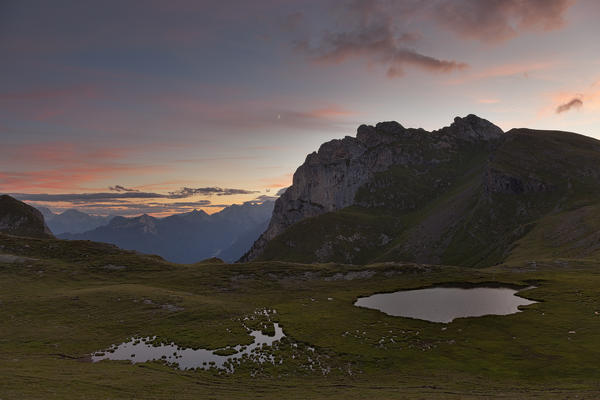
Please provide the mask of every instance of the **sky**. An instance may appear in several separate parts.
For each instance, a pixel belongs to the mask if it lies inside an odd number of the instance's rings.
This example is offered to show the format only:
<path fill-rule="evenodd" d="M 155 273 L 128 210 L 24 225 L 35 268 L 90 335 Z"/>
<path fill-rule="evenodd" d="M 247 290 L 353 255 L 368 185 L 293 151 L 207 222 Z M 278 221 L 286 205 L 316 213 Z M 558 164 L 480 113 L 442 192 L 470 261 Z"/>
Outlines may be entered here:
<path fill-rule="evenodd" d="M 266 200 L 291 184 L 294 171 L 323 141 L 355 135 L 357 126 L 395 119 L 406 127 L 437 129 L 450 124 L 454 117 L 475 113 L 506 130 L 519 127 L 573 131 L 600 139 L 600 2 L 593 0 L 335 0 L 171 1 L 0 0 L 0 193 L 10 193 L 27 202 L 59 212 L 71 208 L 94 214 L 138 215 L 144 213 L 158 216 L 200 209 L 213 213 L 232 203 Z"/>

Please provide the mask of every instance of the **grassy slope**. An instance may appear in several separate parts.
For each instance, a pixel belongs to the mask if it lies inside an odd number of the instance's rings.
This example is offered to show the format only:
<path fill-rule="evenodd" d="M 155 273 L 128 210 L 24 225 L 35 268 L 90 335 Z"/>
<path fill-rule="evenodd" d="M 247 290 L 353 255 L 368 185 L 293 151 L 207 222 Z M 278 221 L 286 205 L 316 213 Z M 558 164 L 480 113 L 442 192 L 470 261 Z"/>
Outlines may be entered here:
<path fill-rule="evenodd" d="M 527 192 L 515 195 L 500 193 L 481 198 L 475 207 L 463 229 L 454 239 L 447 253 L 454 252 L 458 256 L 445 258 L 444 262 L 464 264 L 464 257 L 471 257 L 467 264 L 479 266 L 491 265 L 520 257 L 514 252 L 515 246 L 519 247 L 518 253 L 542 256 L 541 249 L 530 240 L 520 240 L 534 230 L 536 236 L 548 229 L 545 221 L 551 220 L 562 223 L 553 227 L 561 230 L 561 224 L 572 224 L 569 218 L 555 219 L 556 215 L 594 205 L 600 204 L 600 181 L 596 166 L 600 164 L 600 143 L 596 140 L 572 133 L 549 131 L 535 131 L 523 129 L 514 131 L 494 155 L 490 168 L 525 182 L 541 182 L 551 188 L 538 192 Z M 477 242 L 484 243 L 484 246 L 474 246 Z M 594 243 L 585 243 L 589 247 Z"/>
<path fill-rule="evenodd" d="M 541 219 L 529 233 L 517 242 L 515 247 L 508 258 L 507 262 L 515 262 L 533 260 L 544 260 L 562 258 L 593 259 L 600 259 L 600 204 L 582 207 L 551 215 Z"/>
<path fill-rule="evenodd" d="M 491 395 L 501 398 L 563 398 L 567 397 L 594 398 L 600 393 L 600 371 L 595 367 L 600 354 L 600 308 L 600 272 L 595 261 L 575 261 L 519 263 L 482 270 L 464 268 L 387 263 L 357 267 L 332 264 L 314 265 L 267 262 L 237 265 L 208 264 L 178 265 L 94 243 L 25 239 L 0 235 L 1 251 L 31 258 L 0 265 L 0 398 L 333 398 L 482 398 Z M 313 345 L 321 362 L 332 369 L 329 375 L 307 369 L 302 357 L 293 359 L 291 347 L 282 345 L 275 355 L 285 361 L 278 368 L 266 365 L 252 378 L 248 364 L 233 375 L 223 375 L 213 371 L 180 371 L 159 363 L 131 364 L 124 362 L 90 363 L 77 359 L 135 335 L 155 335 L 185 346 L 217 347 L 251 341 L 239 320 L 264 307 L 277 309 L 276 318 L 291 341 Z M 443 325 L 395 317 L 351 305 L 361 295 L 446 282 L 501 282 L 526 285 L 536 280 L 538 288 L 524 292 L 524 296 L 541 301 L 521 313 L 503 317 L 492 316 L 454 321 L 443 331 Z M 370 278 L 326 280 L 339 274 L 367 270 Z M 159 305 L 172 303 L 185 310 L 171 313 Z M 145 304 L 142 299 L 150 299 L 155 304 Z"/>
<path fill-rule="evenodd" d="M 357 264 L 386 260 L 399 260 L 414 261 L 418 259 L 413 250 L 404 248 L 406 235 L 412 235 L 421 228 L 421 223 L 445 207 L 464 193 L 471 193 L 473 184 L 481 182 L 481 173 L 488 157 L 487 149 L 480 147 L 465 147 L 463 151 L 435 165 L 418 169 L 410 167 L 399 166 L 378 174 L 373 180 L 358 191 L 356 198 L 358 203 L 375 205 L 370 207 L 355 206 L 298 222 L 270 242 L 260 258 L 264 260 L 280 259 L 298 262 L 312 262 L 319 259 L 319 254 L 325 254 L 324 259 Z M 433 227 L 430 236 L 423 235 L 415 246 L 422 248 L 435 241 L 446 230 L 446 226 Z M 432 152 L 428 156 L 442 158 L 442 155 Z"/>

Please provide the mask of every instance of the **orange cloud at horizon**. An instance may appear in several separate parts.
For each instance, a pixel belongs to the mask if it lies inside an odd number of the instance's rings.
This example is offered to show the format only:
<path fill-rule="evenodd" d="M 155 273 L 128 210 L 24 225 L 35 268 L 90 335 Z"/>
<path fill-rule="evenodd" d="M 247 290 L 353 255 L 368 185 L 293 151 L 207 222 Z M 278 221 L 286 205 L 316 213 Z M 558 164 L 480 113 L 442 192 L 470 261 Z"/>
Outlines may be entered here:
<path fill-rule="evenodd" d="M 335 105 L 330 105 L 330 106 L 322 108 L 312 110 L 308 112 L 307 111 L 307 115 L 317 118 L 334 118 L 352 116 L 359 114 L 357 112 L 345 109 Z"/>
<path fill-rule="evenodd" d="M 266 187 L 271 188 L 283 188 L 291 186 L 293 177 L 293 173 L 290 172 L 279 176 L 280 177 L 268 178 L 264 178 L 260 181 L 265 184 Z"/>

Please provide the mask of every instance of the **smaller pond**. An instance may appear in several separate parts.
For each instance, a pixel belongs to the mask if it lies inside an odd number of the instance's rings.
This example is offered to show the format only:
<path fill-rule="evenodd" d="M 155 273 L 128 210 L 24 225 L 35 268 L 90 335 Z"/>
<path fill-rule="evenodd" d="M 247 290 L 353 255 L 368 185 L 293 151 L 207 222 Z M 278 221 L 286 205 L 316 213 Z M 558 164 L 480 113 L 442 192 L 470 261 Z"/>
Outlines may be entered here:
<path fill-rule="evenodd" d="M 359 298 L 354 304 L 355 306 L 379 310 L 389 315 L 412 318 L 442 323 L 448 323 L 457 318 L 476 317 L 487 315 L 506 315 L 520 312 L 519 307 L 532 304 L 536 302 L 517 296 L 518 290 L 506 287 L 479 287 L 469 288 L 447 287 L 433 287 L 423 289 L 399 291 L 392 293 L 385 293 Z"/>
<path fill-rule="evenodd" d="M 282 329 L 278 323 L 274 323 L 275 334 L 271 336 L 263 334 L 260 330 L 251 331 L 250 335 L 254 337 L 254 342 L 249 345 L 240 345 L 213 350 L 184 348 L 178 346 L 173 343 L 167 345 L 163 344 L 157 346 L 152 344 L 156 337 L 134 338 L 127 342 L 113 346 L 105 351 L 92 354 L 92 361 L 97 362 L 103 360 L 128 360 L 134 363 L 162 360 L 171 365 L 175 365 L 182 370 L 199 368 L 203 369 L 216 368 L 233 372 L 235 361 L 247 358 L 254 362 L 263 363 L 267 362 L 274 363 L 275 361 L 273 356 L 264 351 L 265 346 L 271 346 L 285 336 Z"/>

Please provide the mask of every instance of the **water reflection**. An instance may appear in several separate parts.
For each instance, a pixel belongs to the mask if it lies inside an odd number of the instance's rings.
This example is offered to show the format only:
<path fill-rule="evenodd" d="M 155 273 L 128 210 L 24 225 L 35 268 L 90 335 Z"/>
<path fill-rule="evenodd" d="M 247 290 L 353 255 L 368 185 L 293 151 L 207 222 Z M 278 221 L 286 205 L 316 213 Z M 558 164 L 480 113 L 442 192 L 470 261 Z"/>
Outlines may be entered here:
<path fill-rule="evenodd" d="M 486 315 L 506 315 L 520 312 L 517 307 L 537 303 L 515 295 L 519 291 L 505 287 L 492 288 L 488 287 L 464 288 L 436 287 L 423 289 L 399 291 L 392 293 L 377 294 L 367 297 L 360 298 L 355 302 L 355 306 L 379 310 L 389 315 L 420 319 L 435 322 L 448 323 L 457 318 L 466 317 L 476 317 Z"/>
<path fill-rule="evenodd" d="M 245 346 L 241 345 L 213 350 L 182 348 L 174 344 L 163 344 L 156 346 L 152 344 L 156 337 L 134 338 L 127 342 L 114 346 L 103 352 L 98 352 L 92 355 L 92 362 L 104 360 L 128 360 L 134 363 L 161 360 L 176 366 L 182 370 L 199 368 L 206 369 L 213 368 L 222 369 L 233 372 L 236 361 L 246 358 L 254 362 L 263 363 L 267 362 L 275 363 L 273 355 L 263 351 L 265 346 L 271 346 L 285 336 L 282 329 L 277 322 L 273 324 L 275 333 L 272 337 L 256 330 L 249 333 L 254 337 L 254 343 Z"/>

